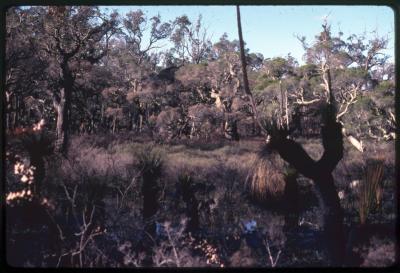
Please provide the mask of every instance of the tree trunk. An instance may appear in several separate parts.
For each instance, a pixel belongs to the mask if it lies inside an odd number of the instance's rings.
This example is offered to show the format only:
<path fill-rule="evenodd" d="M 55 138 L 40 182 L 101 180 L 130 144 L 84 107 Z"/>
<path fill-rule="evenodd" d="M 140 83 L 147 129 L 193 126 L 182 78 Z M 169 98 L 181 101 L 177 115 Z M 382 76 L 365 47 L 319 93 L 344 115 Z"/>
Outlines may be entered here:
<path fill-rule="evenodd" d="M 56 137 L 55 148 L 56 152 L 60 152 L 63 153 L 66 151 L 67 133 L 66 122 L 68 122 L 67 114 L 66 103 L 65 89 L 63 88 L 62 87 L 59 93 L 59 101 L 55 100 L 53 101 L 55 109 L 57 114 L 56 129 Z"/>
<path fill-rule="evenodd" d="M 142 130 L 143 120 L 143 116 L 141 113 L 139 116 L 139 132 L 143 131 Z"/>
<path fill-rule="evenodd" d="M 6 102 L 5 106 L 6 110 L 6 131 L 10 131 L 11 129 L 11 125 L 12 103 L 13 93 L 9 92 L 5 90 L 6 98 Z"/>
<path fill-rule="evenodd" d="M 239 139 L 239 135 L 237 129 L 237 121 L 235 120 L 228 120 L 224 121 L 224 135 L 226 139 L 238 141 Z"/>
<path fill-rule="evenodd" d="M 56 134 L 55 151 L 60 152 L 64 155 L 66 155 L 68 149 L 69 133 L 70 126 L 69 117 L 70 110 L 71 104 L 71 99 L 73 84 L 73 78 L 70 70 L 69 69 L 68 63 L 64 62 L 62 65 L 63 77 L 63 85 L 59 92 L 59 96 L 55 95 L 53 101 L 57 115 Z"/>
<path fill-rule="evenodd" d="M 195 122 L 193 119 L 191 127 L 190 132 L 189 138 L 192 139 L 195 137 L 196 131 Z"/>
<path fill-rule="evenodd" d="M 12 121 L 12 126 L 13 128 L 17 128 L 19 125 L 19 101 L 18 96 L 15 96 L 14 105 L 14 113 Z"/>
<path fill-rule="evenodd" d="M 113 133 L 114 134 L 115 133 L 116 125 L 116 116 L 113 117 L 112 134 Z"/>
<path fill-rule="evenodd" d="M 282 158 L 296 168 L 298 172 L 313 180 L 317 189 L 321 194 L 324 210 L 324 222 L 325 242 L 331 265 L 334 266 L 342 266 L 345 262 L 345 251 L 346 247 L 343 223 L 343 212 L 332 175 L 332 172 L 343 155 L 343 141 L 341 131 L 341 125 L 335 122 L 332 117 L 327 121 L 327 125 L 322 128 L 322 136 L 324 149 L 324 153 L 320 160 L 316 162 L 305 152 L 301 145 L 292 140 L 285 138 L 272 138 L 270 144 L 271 148 L 277 150 Z"/>
<path fill-rule="evenodd" d="M 100 122 L 102 130 L 104 130 L 105 126 L 104 111 L 104 105 L 101 101 L 101 109 L 100 118 Z"/>

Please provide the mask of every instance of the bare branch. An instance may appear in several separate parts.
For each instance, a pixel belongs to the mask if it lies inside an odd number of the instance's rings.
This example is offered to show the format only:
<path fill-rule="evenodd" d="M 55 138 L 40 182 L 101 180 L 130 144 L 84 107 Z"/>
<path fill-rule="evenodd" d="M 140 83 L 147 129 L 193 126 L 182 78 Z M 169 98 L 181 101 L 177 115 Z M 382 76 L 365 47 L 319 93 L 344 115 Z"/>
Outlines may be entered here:
<path fill-rule="evenodd" d="M 360 85 L 358 85 L 353 88 L 345 93 L 342 94 L 342 99 L 343 97 L 342 103 L 340 106 L 339 112 L 344 106 L 344 108 L 341 112 L 336 115 L 336 119 L 338 120 L 347 112 L 350 105 L 356 103 L 357 101 L 356 97 L 357 99 L 358 90 L 360 89 Z"/>

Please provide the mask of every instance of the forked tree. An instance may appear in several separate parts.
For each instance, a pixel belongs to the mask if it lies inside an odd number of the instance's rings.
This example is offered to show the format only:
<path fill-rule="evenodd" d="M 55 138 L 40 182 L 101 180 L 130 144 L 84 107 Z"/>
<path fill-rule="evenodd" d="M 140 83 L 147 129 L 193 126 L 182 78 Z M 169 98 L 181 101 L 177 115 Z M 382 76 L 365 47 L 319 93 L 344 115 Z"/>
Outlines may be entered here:
<path fill-rule="evenodd" d="M 108 50 L 108 42 L 110 38 L 116 31 L 117 19 L 117 14 L 113 14 L 110 19 L 104 18 L 99 9 L 94 7 L 58 6 L 52 6 L 46 9 L 47 13 L 44 15 L 42 36 L 38 41 L 38 46 L 39 50 L 48 61 L 49 65 L 48 72 L 52 87 L 47 90 L 49 94 L 53 99 L 53 103 L 56 114 L 56 138 L 55 147 L 56 151 L 66 154 L 68 145 L 68 140 L 70 132 L 71 114 L 74 93 L 79 92 L 76 83 L 79 78 L 80 70 L 97 62 L 107 54 Z"/>
<path fill-rule="evenodd" d="M 343 227 L 343 212 L 335 185 L 332 173 L 336 166 L 343 156 L 343 148 L 342 125 L 337 121 L 336 116 L 337 112 L 336 105 L 332 92 L 329 67 L 324 71 L 327 85 L 330 93 L 329 98 L 323 117 L 323 123 L 321 127 L 322 141 L 324 149 L 322 157 L 318 160 L 313 160 L 302 147 L 300 144 L 289 138 L 289 129 L 285 126 L 280 126 L 275 122 L 271 122 L 272 125 L 266 125 L 262 123 L 259 117 L 254 99 L 250 90 L 247 76 L 246 61 L 241 25 L 240 9 L 237 5 L 237 18 L 240 47 L 240 51 L 243 75 L 243 80 L 244 88 L 250 102 L 255 120 L 260 128 L 267 138 L 267 148 L 278 152 L 280 156 L 304 176 L 314 181 L 316 188 L 320 193 L 324 209 L 323 222 L 326 246 L 331 266 L 332 265 L 340 266 L 345 264 L 345 237 Z"/>

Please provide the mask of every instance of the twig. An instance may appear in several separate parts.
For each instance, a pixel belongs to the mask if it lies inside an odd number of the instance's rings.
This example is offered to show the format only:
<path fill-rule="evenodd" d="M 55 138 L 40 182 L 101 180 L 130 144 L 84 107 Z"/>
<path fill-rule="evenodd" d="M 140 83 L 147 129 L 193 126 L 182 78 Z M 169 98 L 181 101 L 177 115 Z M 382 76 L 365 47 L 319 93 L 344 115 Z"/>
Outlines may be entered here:
<path fill-rule="evenodd" d="M 267 239 L 265 239 L 264 242 L 265 242 L 266 248 L 268 252 L 270 262 L 272 267 L 276 267 L 276 265 L 279 260 L 281 252 L 281 250 L 279 250 L 275 259 L 275 260 L 274 262 L 274 258 L 273 258 L 271 253 L 269 244 Z"/>

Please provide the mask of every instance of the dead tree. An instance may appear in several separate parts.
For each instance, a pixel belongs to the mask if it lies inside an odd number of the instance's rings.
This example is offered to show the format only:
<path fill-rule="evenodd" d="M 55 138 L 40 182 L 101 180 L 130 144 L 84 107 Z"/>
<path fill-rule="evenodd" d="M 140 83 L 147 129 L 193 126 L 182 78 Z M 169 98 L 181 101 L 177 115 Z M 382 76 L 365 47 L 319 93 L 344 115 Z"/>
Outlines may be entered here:
<path fill-rule="evenodd" d="M 276 124 L 272 125 L 267 128 L 261 124 L 253 97 L 249 87 L 246 68 L 246 60 L 244 52 L 244 45 L 241 26 L 239 5 L 237 7 L 237 17 L 244 87 L 245 91 L 249 98 L 256 121 L 267 137 L 268 148 L 277 151 L 281 157 L 296 169 L 300 173 L 313 180 L 321 195 L 324 208 L 324 228 L 327 251 L 330 259 L 330 264 L 338 266 L 344 265 L 345 255 L 345 237 L 343 227 L 343 210 L 342 210 L 332 174 L 332 172 L 343 156 L 343 145 L 342 128 L 341 124 L 336 121 L 336 109 L 331 86 L 329 69 L 325 70 L 324 81 L 329 91 L 329 98 L 327 107 L 324 118 L 324 123 L 321 129 L 324 152 L 321 158 L 316 161 L 311 158 L 300 145 L 293 140 L 288 138 L 289 132 L 287 128 L 279 128 Z"/>

